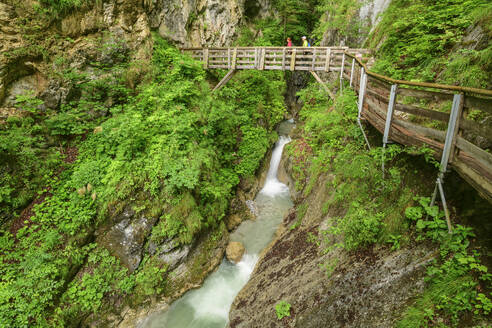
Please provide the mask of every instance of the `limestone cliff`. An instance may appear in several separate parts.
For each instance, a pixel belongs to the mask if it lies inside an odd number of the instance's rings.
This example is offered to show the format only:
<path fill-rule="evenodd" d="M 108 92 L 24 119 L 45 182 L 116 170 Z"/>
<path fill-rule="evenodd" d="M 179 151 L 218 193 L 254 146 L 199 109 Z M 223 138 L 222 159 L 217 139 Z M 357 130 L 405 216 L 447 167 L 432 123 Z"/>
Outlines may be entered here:
<path fill-rule="evenodd" d="M 128 61 L 145 61 L 150 58 L 152 42 L 150 37 L 152 30 L 156 31 L 163 37 L 181 46 L 223 46 L 232 44 L 237 36 L 238 25 L 242 24 L 245 13 L 254 7 L 253 14 L 259 15 L 272 10 L 268 0 L 248 2 L 241 0 L 220 1 L 216 0 L 132 0 L 128 1 L 116 0 L 105 0 L 84 6 L 59 18 L 49 20 L 39 16 L 33 8 L 37 1 L 0 3 L 0 106 L 4 114 L 13 106 L 16 96 L 31 90 L 46 101 L 49 107 L 57 108 L 61 102 L 68 101 L 70 97 L 69 86 L 60 85 L 60 81 L 54 81 L 52 73 L 62 70 L 57 63 L 62 58 L 66 59 L 63 67 L 90 73 L 94 72 L 92 62 L 101 61 L 110 66 L 122 58 Z"/>
<path fill-rule="evenodd" d="M 368 35 L 376 26 L 380 19 L 382 13 L 384 12 L 391 2 L 391 0 L 374 0 L 364 1 L 360 0 L 349 5 L 346 9 L 341 8 L 337 10 L 347 10 L 344 14 L 350 22 L 349 25 L 357 27 L 357 30 L 343 31 L 337 23 L 333 26 L 328 28 L 323 32 L 322 45 L 336 46 L 341 45 L 361 46 L 364 43 Z M 327 13 L 323 19 L 331 19 L 330 14 Z"/>

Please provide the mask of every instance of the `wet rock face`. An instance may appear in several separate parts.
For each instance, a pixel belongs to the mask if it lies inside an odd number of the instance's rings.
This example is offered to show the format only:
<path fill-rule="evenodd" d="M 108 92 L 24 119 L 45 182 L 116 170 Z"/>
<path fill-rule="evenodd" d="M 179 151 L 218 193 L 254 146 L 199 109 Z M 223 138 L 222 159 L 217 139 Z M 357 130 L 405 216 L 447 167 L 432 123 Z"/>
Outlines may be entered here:
<path fill-rule="evenodd" d="M 359 16 L 362 22 L 365 22 L 366 26 L 368 26 L 372 30 L 377 24 L 381 20 L 381 15 L 387 8 L 391 2 L 391 0 L 372 0 L 370 1 L 365 1 L 360 9 Z"/>
<path fill-rule="evenodd" d="M 299 97 L 295 94 L 299 91 L 306 87 L 308 83 L 310 78 L 310 73 L 305 72 L 296 71 L 289 75 L 286 82 L 287 86 L 287 90 L 285 98 L 287 106 L 289 107 L 289 112 L 293 114 L 295 118 L 302 105 L 299 101 Z"/>
<path fill-rule="evenodd" d="M 40 55 L 18 50 L 32 46 L 25 38 L 20 26 L 15 20 L 19 14 L 14 6 L 0 3 L 0 107 L 5 97 L 15 98 L 15 92 L 10 91 L 10 85 L 26 75 L 32 80 L 39 75 L 49 82 L 54 66 L 49 62 L 60 56 L 67 56 L 70 67 L 83 71 L 93 78 L 90 63 L 96 61 L 107 67 L 112 66 L 124 60 L 149 61 L 152 47 L 151 29 L 157 30 L 161 36 L 183 46 L 228 46 L 236 39 L 238 27 L 244 19 L 245 5 L 245 0 L 125 0 L 106 0 L 74 11 L 55 24 L 56 28 L 53 32 L 63 37 L 58 41 L 49 45 L 50 50 L 58 50 L 50 54 L 50 59 L 46 60 Z M 39 81 L 30 83 L 23 89 L 32 90 L 46 102 L 46 107 L 56 109 L 59 104 L 69 101 L 66 90 L 57 91 L 52 88 L 45 91 L 48 83 L 40 87 Z M 247 3 L 254 3 L 255 15 L 262 17 L 271 12 L 270 0 L 255 0 Z M 102 47 L 95 40 L 104 40 Z M 11 101 L 2 107 L 11 107 Z"/>
<path fill-rule="evenodd" d="M 158 258 L 162 261 L 168 264 L 168 270 L 172 270 L 176 268 L 179 264 L 185 260 L 189 253 L 191 249 L 191 245 L 180 245 L 178 240 L 169 238 L 160 244 L 156 244 L 154 241 L 150 241 L 148 247 L 148 253 L 152 256 L 158 254 Z"/>
<path fill-rule="evenodd" d="M 156 220 L 155 218 L 149 218 L 142 214 L 136 214 L 132 209 L 125 209 L 115 220 L 116 224 L 111 227 L 107 233 L 100 237 L 98 242 L 110 250 L 121 262 L 124 265 L 132 272 L 137 269 L 142 259 L 143 255 L 145 241 L 151 230 Z"/>
<path fill-rule="evenodd" d="M 241 217 L 237 214 L 231 214 L 233 215 L 229 215 L 226 220 L 226 225 L 229 231 L 231 231 L 238 227 L 239 225 L 242 221 Z"/>

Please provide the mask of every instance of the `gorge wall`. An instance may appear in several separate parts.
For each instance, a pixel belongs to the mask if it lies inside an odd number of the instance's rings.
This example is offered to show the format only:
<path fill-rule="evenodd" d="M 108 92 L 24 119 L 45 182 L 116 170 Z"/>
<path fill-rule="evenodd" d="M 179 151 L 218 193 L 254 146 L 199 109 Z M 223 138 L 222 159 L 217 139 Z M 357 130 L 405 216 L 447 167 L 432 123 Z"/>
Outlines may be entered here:
<path fill-rule="evenodd" d="M 86 5 L 59 18 L 49 20 L 37 14 L 33 7 L 37 1 L 16 2 L 10 1 L 0 4 L 0 75 L 0 105 L 6 113 L 12 106 L 17 96 L 31 89 L 46 102 L 47 106 L 55 108 L 70 99 L 70 90 L 51 79 L 52 72 L 61 70 L 56 60 L 65 57 L 64 67 L 90 72 L 94 71 L 90 64 L 100 60 L 110 66 L 118 63 L 123 58 L 132 61 L 149 61 L 152 50 L 151 30 L 155 30 L 163 37 L 181 46 L 197 47 L 204 46 L 224 46 L 232 44 L 238 35 L 238 28 L 243 22 L 246 9 L 254 7 L 253 13 L 264 15 L 272 9 L 268 1 L 249 2 L 245 8 L 245 0 L 175 0 L 171 1 L 133 0 L 128 1 L 108 0 Z"/>

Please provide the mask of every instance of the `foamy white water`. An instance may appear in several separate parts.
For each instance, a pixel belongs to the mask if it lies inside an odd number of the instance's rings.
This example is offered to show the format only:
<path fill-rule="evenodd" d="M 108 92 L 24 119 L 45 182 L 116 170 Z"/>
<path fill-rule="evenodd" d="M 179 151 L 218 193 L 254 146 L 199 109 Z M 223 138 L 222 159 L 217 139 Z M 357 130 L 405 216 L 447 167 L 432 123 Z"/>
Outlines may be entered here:
<path fill-rule="evenodd" d="M 208 277 L 200 288 L 188 292 L 181 298 L 172 304 L 168 311 L 150 316 L 140 327 L 153 328 L 223 328 L 227 326 L 229 310 L 235 297 L 247 282 L 258 260 L 259 254 L 272 239 L 276 229 L 292 205 L 288 187 L 277 180 L 278 168 L 284 147 L 291 139 L 287 136 L 281 136 L 273 150 L 265 185 L 257 196 L 254 204 L 258 214 L 256 221 L 244 221 L 231 236 L 231 241 L 240 241 L 245 247 L 246 251 L 241 261 L 236 265 L 224 259 L 217 270 Z"/>

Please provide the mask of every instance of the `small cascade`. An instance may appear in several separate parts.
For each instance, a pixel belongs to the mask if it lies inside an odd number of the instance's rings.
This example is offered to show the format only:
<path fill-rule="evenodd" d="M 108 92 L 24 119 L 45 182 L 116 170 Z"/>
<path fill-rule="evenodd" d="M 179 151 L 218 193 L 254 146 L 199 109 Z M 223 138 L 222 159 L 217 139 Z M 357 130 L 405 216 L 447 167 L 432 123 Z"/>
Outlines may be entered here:
<path fill-rule="evenodd" d="M 167 311 L 151 315 L 139 326 L 149 328 L 225 328 L 228 322 L 229 310 L 235 297 L 247 282 L 259 258 L 260 253 L 272 239 L 277 228 L 292 205 L 288 187 L 280 182 L 277 178 L 278 169 L 284 147 L 291 139 L 287 136 L 281 136 L 273 151 L 265 184 L 253 202 L 252 200 L 246 204 L 257 218 L 254 222 L 249 220 L 242 223 L 230 237 L 231 241 L 237 241 L 242 243 L 247 251 L 239 263 L 233 264 L 224 258 L 218 269 L 207 278 L 202 286 L 198 289 L 187 292 L 184 296 L 173 303 Z"/>
<path fill-rule="evenodd" d="M 267 175 L 266 181 L 264 186 L 260 193 L 273 197 L 284 193 L 288 193 L 289 191 L 288 187 L 277 179 L 278 168 L 279 166 L 283 150 L 285 145 L 291 141 L 290 137 L 286 136 L 281 136 L 272 154 L 270 165 Z"/>

